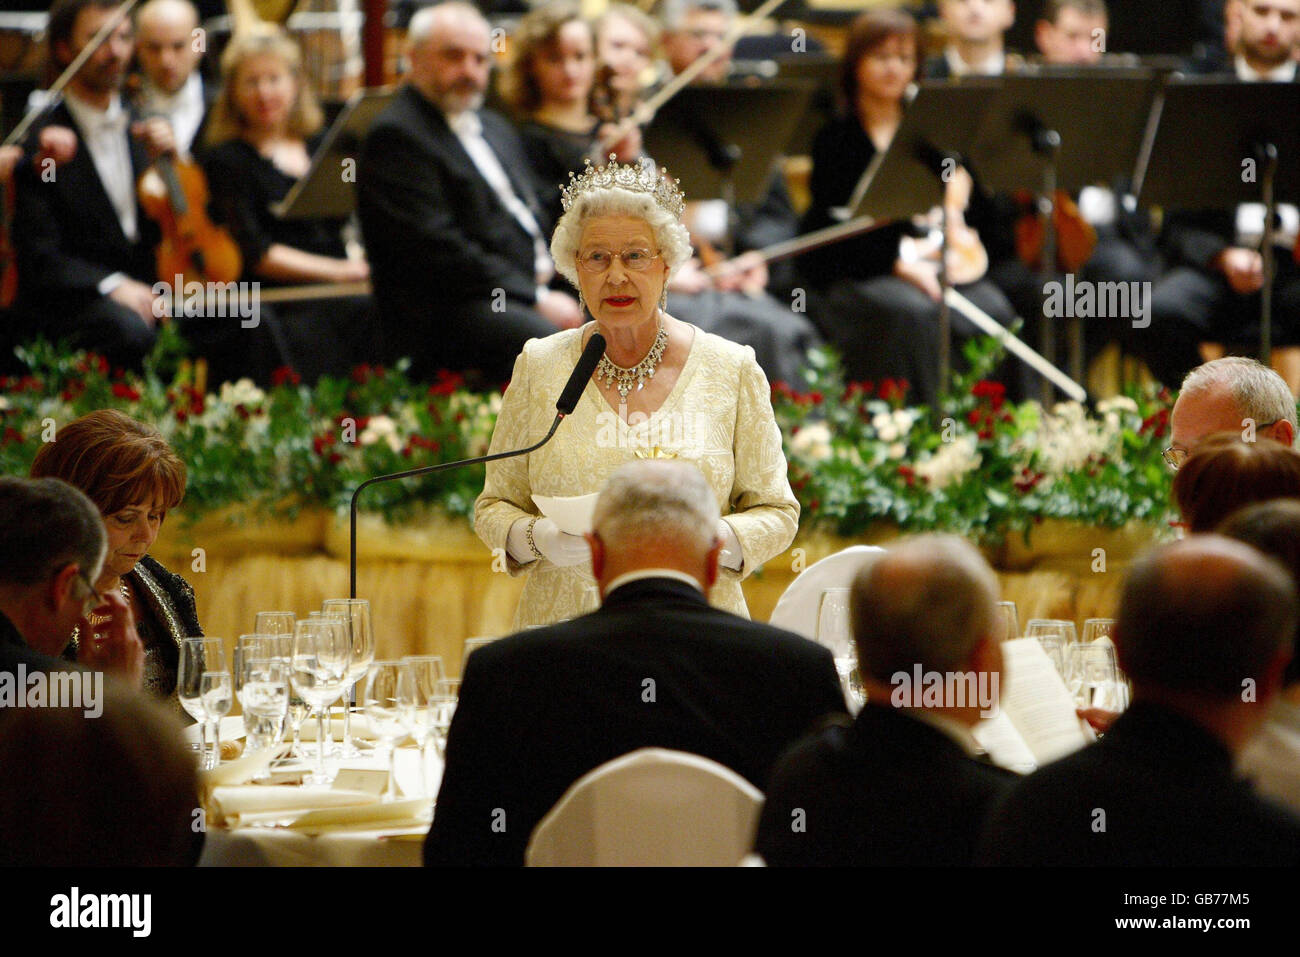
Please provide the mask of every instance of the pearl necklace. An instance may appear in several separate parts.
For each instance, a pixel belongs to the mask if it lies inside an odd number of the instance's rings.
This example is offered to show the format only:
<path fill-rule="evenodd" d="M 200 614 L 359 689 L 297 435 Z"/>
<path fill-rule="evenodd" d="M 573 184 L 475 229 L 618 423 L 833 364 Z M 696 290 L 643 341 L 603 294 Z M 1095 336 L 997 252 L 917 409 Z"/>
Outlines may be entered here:
<path fill-rule="evenodd" d="M 595 372 L 597 380 L 605 379 L 604 385 L 607 389 L 612 384 L 616 384 L 621 399 L 626 399 L 634 384 L 639 392 L 645 383 L 653 377 L 668 345 L 668 337 L 661 320 L 655 339 L 646 355 L 635 366 L 627 368 L 616 365 L 606 355 L 602 355 Z"/>

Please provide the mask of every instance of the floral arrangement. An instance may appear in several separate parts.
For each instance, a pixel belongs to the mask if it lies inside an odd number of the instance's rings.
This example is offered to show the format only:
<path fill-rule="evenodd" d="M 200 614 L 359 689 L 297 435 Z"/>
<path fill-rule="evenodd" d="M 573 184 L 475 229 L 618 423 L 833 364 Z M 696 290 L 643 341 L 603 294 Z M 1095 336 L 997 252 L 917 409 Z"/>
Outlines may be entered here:
<path fill-rule="evenodd" d="M 906 405 L 906 382 L 846 383 L 833 351 L 813 352 L 804 390 L 773 384 L 773 406 L 784 435 L 792 485 L 803 507 L 802 524 L 854 537 L 882 523 L 910 531 L 944 529 L 993 545 L 1049 516 L 1109 528 L 1135 520 L 1161 526 L 1169 517 L 1170 475 L 1159 454 L 1168 433 L 1170 394 L 1149 392 L 1105 400 L 1092 413 L 1075 402 L 1044 409 L 1034 403 L 1011 404 L 998 383 L 984 379 L 1001 352 L 992 340 L 968 345 L 969 372 L 957 378 L 937 411 Z M 38 344 L 18 350 L 29 371 L 21 377 L 0 379 L 0 468 L 6 474 L 26 474 L 37 449 L 69 421 L 92 410 L 110 407 L 157 426 L 190 469 L 184 514 L 189 520 L 228 506 L 241 506 L 245 514 L 290 517 L 306 505 L 344 510 L 355 487 L 369 477 L 486 453 L 501 400 L 500 392 L 469 392 L 457 375 L 443 374 L 431 385 L 411 381 L 406 365 L 357 367 L 348 379 L 325 378 L 310 388 L 290 369 L 280 369 L 266 390 L 247 380 L 224 384 L 215 392 L 199 391 L 177 341 L 167 332 L 141 375 L 111 370 L 102 357 Z M 485 477 L 481 466 L 374 486 L 362 497 L 362 508 L 398 523 L 431 506 L 451 516 L 468 516 Z"/>
<path fill-rule="evenodd" d="M 777 383 L 772 391 L 774 408 L 785 439 L 792 486 L 805 509 L 805 522 L 844 536 L 857 536 L 878 523 L 912 531 L 947 530 L 990 545 L 1001 543 L 1010 532 L 1024 532 L 1048 517 L 1115 528 L 1134 520 L 1162 527 L 1170 518 L 1170 473 L 1160 456 L 1167 439 L 1172 398 L 1166 389 L 1140 391 L 1099 402 L 1093 414 L 1077 401 L 1045 409 L 1036 403 L 1011 404 L 1001 384 L 984 378 L 1001 354 L 993 339 L 967 344 L 968 373 L 958 376 L 936 410 L 906 405 L 907 382 L 887 379 L 879 383 L 845 382 L 837 359 L 829 350 L 812 353 L 805 392 Z"/>

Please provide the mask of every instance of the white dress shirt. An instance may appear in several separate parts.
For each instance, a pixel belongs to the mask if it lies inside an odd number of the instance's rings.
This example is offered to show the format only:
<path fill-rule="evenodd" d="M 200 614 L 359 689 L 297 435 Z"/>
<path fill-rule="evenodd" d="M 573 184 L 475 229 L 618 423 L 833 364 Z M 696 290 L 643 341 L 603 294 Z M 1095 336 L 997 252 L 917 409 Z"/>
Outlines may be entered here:
<path fill-rule="evenodd" d="M 1006 61 L 1005 52 L 1000 52 L 990 57 L 978 64 L 968 64 L 961 56 L 955 46 L 950 46 L 945 49 L 944 55 L 949 67 L 950 73 L 953 77 L 968 76 L 1001 76 L 1005 71 Z"/>
<path fill-rule="evenodd" d="M 83 145 L 91 157 L 104 189 L 115 211 L 125 237 L 133 243 L 138 239 L 138 231 L 135 180 L 128 139 L 130 118 L 119 97 L 114 97 L 107 110 L 102 111 L 79 100 L 68 90 L 65 101 L 76 125 Z"/>
<path fill-rule="evenodd" d="M 178 150 L 183 153 L 189 152 L 206 111 L 202 81 L 197 69 L 175 94 L 164 93 L 146 81 L 143 87 L 139 102 L 141 110 L 147 114 L 158 114 L 164 116 L 172 127 Z"/>
<path fill-rule="evenodd" d="M 1250 67 L 1244 56 L 1238 55 L 1235 60 L 1235 70 L 1237 77 L 1241 80 L 1249 82 L 1295 82 L 1297 71 L 1297 64 L 1295 60 L 1288 60 L 1267 73 L 1261 73 Z"/>
<path fill-rule="evenodd" d="M 457 114 L 447 114 L 446 119 L 449 126 L 457 136 L 479 172 L 488 183 L 506 208 L 533 239 L 535 258 L 535 280 L 539 287 L 544 287 L 556 273 L 539 224 L 526 203 L 518 196 L 500 160 L 482 134 L 482 123 L 476 112 L 468 110 Z"/>

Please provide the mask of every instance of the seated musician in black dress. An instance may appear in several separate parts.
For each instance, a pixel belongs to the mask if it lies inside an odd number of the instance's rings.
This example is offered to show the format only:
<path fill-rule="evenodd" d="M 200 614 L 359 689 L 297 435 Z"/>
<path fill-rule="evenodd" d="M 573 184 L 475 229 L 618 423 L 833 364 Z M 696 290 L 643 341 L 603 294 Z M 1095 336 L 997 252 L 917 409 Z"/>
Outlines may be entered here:
<path fill-rule="evenodd" d="M 295 42 L 277 28 L 269 26 L 233 39 L 222 55 L 223 86 L 208 122 L 204 150 L 200 157 L 210 183 L 214 219 L 228 226 L 242 250 L 245 281 L 261 281 L 263 294 L 271 287 L 358 282 L 370 278 L 366 260 L 348 257 L 342 232 L 344 221 L 330 218 L 280 219 L 270 210 L 309 169 L 312 154 L 322 135 L 323 116 L 302 76 L 301 54 Z M 292 365 L 308 382 L 323 374 L 344 374 L 358 362 L 378 358 L 370 316 L 370 298 L 363 295 L 331 296 L 327 286 L 319 291 L 324 298 L 261 307 L 260 322 L 271 324 L 282 363 Z"/>
<path fill-rule="evenodd" d="M 803 256 L 799 264 L 811 283 L 826 294 L 821 316 L 827 333 L 842 353 L 848 377 L 876 381 L 886 377 L 907 379 L 913 399 L 931 405 L 945 384 L 938 381 L 939 317 L 940 290 L 937 263 L 921 256 L 926 247 L 906 242 L 909 224 L 896 222 Z M 916 75 L 918 27 L 910 15 L 900 11 L 876 11 L 861 15 L 851 27 L 840 76 L 847 112 L 819 131 L 813 145 L 812 204 L 804 219 L 805 232 L 827 227 L 844 219 L 836 211 L 848 203 L 858 182 L 878 151 L 887 148 L 902 119 L 905 91 Z M 963 277 L 950 257 L 950 273 L 954 286 L 996 321 L 1009 326 L 1014 315 L 1008 300 L 987 280 L 978 278 L 978 263 L 983 257 L 977 238 L 962 230 L 951 230 L 969 241 L 962 245 L 973 268 Z M 959 167 L 949 181 L 948 197 L 950 224 L 960 221 L 967 205 L 979 198 L 968 174 Z M 960 342 L 979 334 L 975 326 L 952 309 L 953 360 L 961 358 Z M 1018 377 L 1014 385 L 1023 393 L 1026 384 Z"/>
<path fill-rule="evenodd" d="M 598 166 L 613 152 L 621 163 L 634 163 L 641 154 L 640 129 L 633 127 L 615 140 L 616 124 L 592 112 L 593 89 L 598 75 L 593 26 L 583 18 L 577 2 L 558 0 L 525 15 L 512 37 L 513 55 L 509 66 L 500 79 L 500 95 L 512 110 L 532 169 L 538 181 L 537 196 L 557 220 L 562 212 L 559 186 L 568 184 L 568 173 L 581 174 L 589 158 Z"/>

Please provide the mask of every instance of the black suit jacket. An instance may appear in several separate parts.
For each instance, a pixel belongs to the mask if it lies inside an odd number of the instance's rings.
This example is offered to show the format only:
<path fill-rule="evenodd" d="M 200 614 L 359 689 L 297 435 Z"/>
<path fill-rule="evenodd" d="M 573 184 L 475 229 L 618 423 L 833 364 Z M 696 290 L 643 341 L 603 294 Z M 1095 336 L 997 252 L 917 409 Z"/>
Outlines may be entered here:
<path fill-rule="evenodd" d="M 1248 783 L 1233 777 L 1232 756 L 1218 740 L 1191 720 L 1159 706 L 1138 702 L 1122 716 L 1100 742 L 1038 770 L 1018 784 L 992 814 L 982 842 L 981 859 L 988 863 L 1007 865 L 1199 866 L 1300 865 L 1300 820 L 1256 795 Z"/>
<path fill-rule="evenodd" d="M 154 249 L 160 237 L 158 228 L 137 205 L 138 240 L 133 243 L 127 239 L 76 124 L 66 106 L 62 102 L 33 126 L 27 139 L 28 151 L 33 153 L 40 131 L 50 125 L 63 125 L 78 133 L 78 146 L 74 159 L 54 169 L 51 182 L 44 181 L 39 165 L 23 164 L 16 170 L 14 236 L 20 280 L 19 306 L 39 316 L 50 310 L 78 312 L 99 298 L 98 285 L 108 275 L 119 271 L 151 286 L 155 281 Z M 149 162 L 145 148 L 126 131 L 135 180 L 148 168 Z"/>
<path fill-rule="evenodd" d="M 695 588 L 672 579 L 646 579 L 626 584 L 608 595 L 602 609 L 580 618 L 506 638 L 475 651 L 468 661 L 447 748 L 447 761 L 434 821 L 424 847 L 425 864 L 521 865 L 532 829 L 579 777 L 609 760 L 644 746 L 662 747 L 700 754 L 732 768 L 762 790 L 777 756 L 829 713 L 843 713 L 844 701 L 830 652 L 801 637 L 712 608 Z"/>
<path fill-rule="evenodd" d="M 56 658 L 40 653 L 29 646 L 7 616 L 0 612 L 0 672 L 12 674 L 16 682 L 18 665 L 23 665 L 27 673 L 58 671 L 65 671 L 76 666 Z M 16 687 L 17 694 L 25 694 L 26 687 Z"/>
<path fill-rule="evenodd" d="M 358 209 L 380 311 L 387 325 L 412 334 L 447 333 L 449 323 L 457 323 L 456 308 L 467 302 L 490 302 L 497 288 L 524 305 L 536 302 L 533 241 L 484 179 L 439 110 L 410 85 L 404 85 L 373 124 L 363 144 L 357 168 Z M 536 202 L 530 170 L 519 136 L 505 119 L 487 110 L 480 110 L 483 135 L 500 160 L 520 198 L 530 205 L 545 238 L 554 223 Z"/>
<path fill-rule="evenodd" d="M 1012 784 L 1016 775 L 969 757 L 957 743 L 936 728 L 889 706 L 866 706 L 851 725 L 833 727 L 803 741 L 782 757 L 773 773 L 758 828 L 756 848 L 770 866 L 797 865 L 874 866 L 971 864 L 987 810 Z"/>

